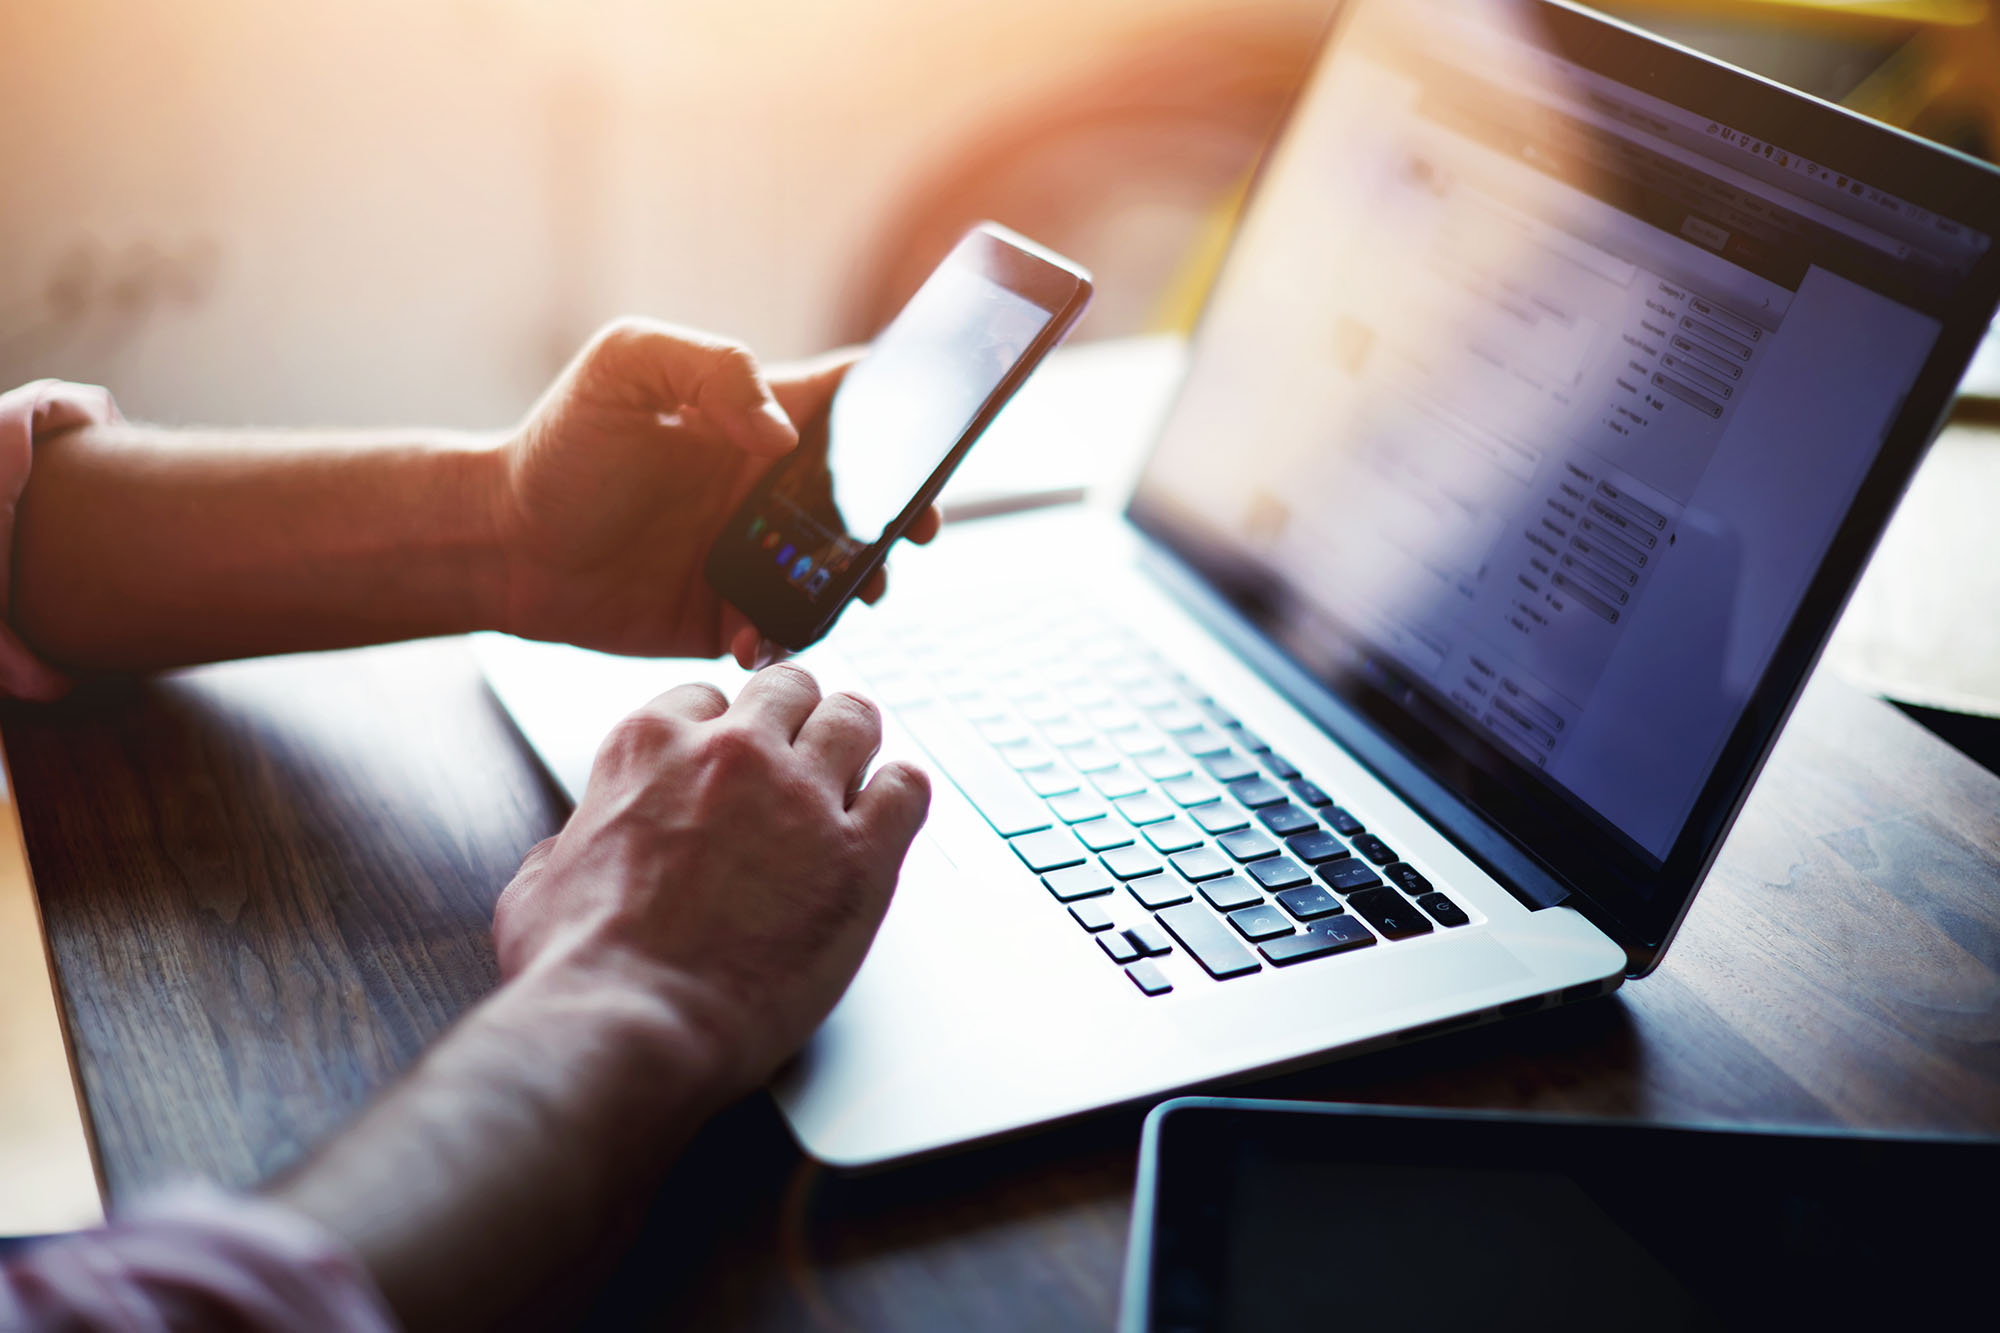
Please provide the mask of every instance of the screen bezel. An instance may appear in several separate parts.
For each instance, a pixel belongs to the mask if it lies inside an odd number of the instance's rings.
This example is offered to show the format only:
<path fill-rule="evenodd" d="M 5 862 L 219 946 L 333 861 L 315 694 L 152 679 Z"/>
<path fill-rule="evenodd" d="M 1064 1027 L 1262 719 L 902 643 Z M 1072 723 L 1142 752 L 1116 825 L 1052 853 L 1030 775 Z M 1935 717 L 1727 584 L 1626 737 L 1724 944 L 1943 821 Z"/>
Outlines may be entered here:
<path fill-rule="evenodd" d="M 926 480 L 876 541 L 814 600 L 789 581 L 744 533 L 748 523 L 762 513 L 775 483 L 804 450 L 785 456 L 766 471 L 730 520 L 707 559 L 707 577 L 720 594 L 748 616 L 764 636 L 792 650 L 801 650 L 823 636 L 885 557 L 890 546 L 935 499 L 964 456 L 1037 365 L 1063 339 L 1087 305 L 1092 288 L 1086 270 L 995 223 L 982 223 L 963 236 L 937 268 L 963 268 L 1042 309 L 1048 317 L 1028 347 L 1008 370 Z M 830 407 L 801 430 L 802 440 L 816 430 L 825 430 Z"/>
<path fill-rule="evenodd" d="M 1942 331 L 1808 588 L 1666 857 L 1657 859 L 1572 799 L 1560 802 L 1522 782 L 1513 759 L 1469 730 L 1455 745 L 1421 731 L 1391 699 L 1359 686 L 1337 691 L 1295 669 L 1248 606 L 1223 594 L 1232 566 L 1224 546 L 1199 530 L 1143 472 L 1125 515 L 1212 595 L 1191 598 L 1192 607 L 1234 640 L 1255 640 L 1251 658 L 1304 709 L 1491 872 L 1535 904 L 1569 899 L 1627 947 L 1635 977 L 1652 969 L 1681 921 L 1793 706 L 1891 513 L 1948 411 L 1951 397 L 2000 300 L 2000 244 L 1977 263 L 1940 319 Z M 1869 180 L 1880 188 L 2000 239 L 2000 171 L 1591 12 L 1552 0 L 1522 3 L 1557 56 Z M 1308 91 L 1338 56 L 1341 31 L 1357 5 L 1349 3 L 1331 24 Z M 1466 743 L 1491 757 L 1485 766 L 1465 761 Z M 1230 279 L 1226 260 L 1216 286 Z"/>
<path fill-rule="evenodd" d="M 1676 1162 L 1727 1189 L 1753 1195 L 1760 1181 L 1825 1180 L 1878 1191 L 1927 1187 L 1942 1198 L 1956 1198 L 2000 1177 L 2000 1144 L 1979 1137 L 1760 1126 L 1672 1125 L 1592 1117 L 1186 1096 L 1161 1103 L 1149 1113 L 1142 1136 L 1118 1327 L 1122 1333 L 1148 1333 L 1159 1325 L 1159 1280 L 1172 1275 L 1179 1316 L 1209 1291 L 1220 1308 L 1228 1256 L 1228 1210 L 1236 1165 L 1251 1151 L 1280 1163 L 1398 1163 L 1537 1171 L 1614 1180 L 1627 1197 L 1626 1217 L 1642 1216 L 1661 1163 Z M 1201 1328 L 1181 1321 L 1167 1327 Z"/>

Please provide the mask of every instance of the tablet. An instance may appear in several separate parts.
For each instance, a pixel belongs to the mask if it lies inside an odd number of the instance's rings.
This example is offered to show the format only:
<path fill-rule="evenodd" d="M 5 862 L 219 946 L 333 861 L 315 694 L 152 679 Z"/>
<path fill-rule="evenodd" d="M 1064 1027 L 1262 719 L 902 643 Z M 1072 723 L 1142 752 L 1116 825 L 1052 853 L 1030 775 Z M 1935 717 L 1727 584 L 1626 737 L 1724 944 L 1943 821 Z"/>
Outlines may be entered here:
<path fill-rule="evenodd" d="M 1146 1122 L 1120 1319 L 1125 1333 L 1353 1329 L 1673 1329 L 1834 1326 L 1892 1317 L 1902 1324 L 1991 1304 L 1990 1257 L 1999 1234 L 2000 1144 L 1984 1140 L 1649 1125 L 1618 1121 L 1187 1097 L 1159 1105 Z"/>

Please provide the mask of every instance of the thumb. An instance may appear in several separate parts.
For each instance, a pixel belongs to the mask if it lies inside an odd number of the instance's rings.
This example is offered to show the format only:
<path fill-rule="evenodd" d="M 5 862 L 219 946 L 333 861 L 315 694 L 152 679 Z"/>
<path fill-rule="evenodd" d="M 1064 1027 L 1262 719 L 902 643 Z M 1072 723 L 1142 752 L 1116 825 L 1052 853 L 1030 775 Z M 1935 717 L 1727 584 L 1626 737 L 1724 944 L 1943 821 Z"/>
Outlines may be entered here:
<path fill-rule="evenodd" d="M 863 348 L 844 348 L 823 355 L 807 362 L 776 367 L 771 373 L 770 380 L 776 396 L 794 423 L 809 423 L 827 410 L 833 396 L 844 377 L 861 357 Z"/>

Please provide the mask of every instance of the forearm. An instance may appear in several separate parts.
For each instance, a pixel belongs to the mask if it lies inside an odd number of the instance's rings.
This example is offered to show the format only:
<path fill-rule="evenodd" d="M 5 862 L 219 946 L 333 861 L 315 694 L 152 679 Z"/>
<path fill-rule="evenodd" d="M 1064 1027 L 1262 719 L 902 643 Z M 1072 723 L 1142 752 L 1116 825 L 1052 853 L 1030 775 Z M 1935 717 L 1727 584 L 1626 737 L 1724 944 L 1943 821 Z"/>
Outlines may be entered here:
<path fill-rule="evenodd" d="M 147 669 L 231 657 L 338 647 L 496 626 L 502 592 L 496 528 L 497 439 L 474 435 L 201 433 L 116 424 L 79 430 L 40 442 L 18 513 L 14 538 L 12 620 L 27 641 L 51 661 L 81 669 Z"/>
<path fill-rule="evenodd" d="M 531 969 L 468 1015 L 393 1092 L 274 1192 L 280 1200 L 329 1226 L 358 1252 L 399 1317 L 411 1328 L 484 1326 L 575 1265 L 622 1225 L 694 1130 L 714 1109 L 724 1083 L 700 1038 L 668 1005 L 628 981 L 591 979 L 564 965 Z"/>

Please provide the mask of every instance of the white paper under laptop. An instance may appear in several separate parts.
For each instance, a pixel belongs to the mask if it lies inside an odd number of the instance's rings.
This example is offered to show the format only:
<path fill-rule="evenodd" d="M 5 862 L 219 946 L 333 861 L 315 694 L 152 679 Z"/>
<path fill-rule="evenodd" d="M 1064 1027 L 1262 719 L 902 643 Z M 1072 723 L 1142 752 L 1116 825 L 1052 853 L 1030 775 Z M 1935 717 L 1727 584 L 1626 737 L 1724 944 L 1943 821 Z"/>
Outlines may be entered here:
<path fill-rule="evenodd" d="M 904 553 L 882 610 L 853 613 L 808 659 L 830 687 L 858 684 L 887 707 L 887 748 L 933 769 L 935 801 L 882 932 L 850 991 L 774 1092 L 804 1147 L 835 1164 L 879 1164 L 1126 1102 L 1596 995 L 1658 962 L 1993 308 L 1993 174 L 1574 9 L 1525 1 L 1355 0 L 1272 152 L 1194 344 L 1185 380 L 1123 515 L 1085 508 L 951 526 L 932 551 Z M 499 696 L 571 791 L 608 722 L 689 670 L 487 640 L 480 651 Z"/>

